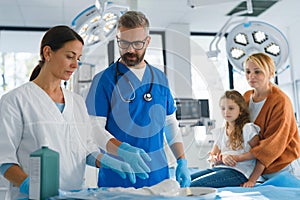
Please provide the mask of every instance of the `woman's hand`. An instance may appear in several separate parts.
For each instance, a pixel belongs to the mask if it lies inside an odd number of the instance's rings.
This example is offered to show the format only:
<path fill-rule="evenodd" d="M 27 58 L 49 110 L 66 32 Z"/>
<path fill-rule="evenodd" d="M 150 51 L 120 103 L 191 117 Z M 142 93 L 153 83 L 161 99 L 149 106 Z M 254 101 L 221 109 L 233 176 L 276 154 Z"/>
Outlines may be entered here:
<path fill-rule="evenodd" d="M 236 162 L 240 162 L 240 155 L 231 155 L 233 160 Z"/>
<path fill-rule="evenodd" d="M 225 156 L 223 153 L 222 157 L 222 161 L 225 165 L 230 166 L 232 167 L 236 165 L 237 162 L 235 161 L 234 156 L 225 154 Z"/>

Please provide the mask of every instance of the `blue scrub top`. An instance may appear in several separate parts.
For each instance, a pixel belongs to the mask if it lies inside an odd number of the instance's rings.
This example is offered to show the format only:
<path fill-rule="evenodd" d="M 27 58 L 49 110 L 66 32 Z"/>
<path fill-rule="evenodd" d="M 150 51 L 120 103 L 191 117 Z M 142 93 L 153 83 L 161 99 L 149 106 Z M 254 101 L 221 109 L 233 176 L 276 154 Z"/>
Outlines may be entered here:
<path fill-rule="evenodd" d="M 116 87 L 116 63 L 114 63 L 105 70 L 97 74 L 94 78 L 86 100 L 88 111 L 90 115 L 102 116 L 107 118 L 107 123 L 105 128 L 116 138 L 122 142 L 126 142 L 133 146 L 144 149 L 148 153 L 152 160 L 147 163 L 151 171 L 148 179 L 143 180 L 137 177 L 137 182 L 133 185 L 128 178 L 124 180 L 116 173 L 109 169 L 100 169 L 99 172 L 98 186 L 103 187 L 133 187 L 138 188 L 146 186 L 151 186 L 158 183 L 163 180 L 169 178 L 168 164 L 164 149 L 164 128 L 166 115 L 169 115 L 175 112 L 176 108 L 169 88 L 167 79 L 163 72 L 152 66 L 154 74 L 154 79 L 151 93 L 153 99 L 149 103 L 143 99 L 144 94 L 148 92 L 150 87 L 152 77 L 148 64 L 141 82 L 124 64 L 119 63 L 119 71 L 127 76 L 130 82 L 120 74 L 118 77 L 118 87 Z M 131 98 L 135 95 L 134 100 L 130 103 L 122 101 L 121 94 L 124 100 Z M 134 89 L 131 88 L 130 83 L 131 83 Z"/>

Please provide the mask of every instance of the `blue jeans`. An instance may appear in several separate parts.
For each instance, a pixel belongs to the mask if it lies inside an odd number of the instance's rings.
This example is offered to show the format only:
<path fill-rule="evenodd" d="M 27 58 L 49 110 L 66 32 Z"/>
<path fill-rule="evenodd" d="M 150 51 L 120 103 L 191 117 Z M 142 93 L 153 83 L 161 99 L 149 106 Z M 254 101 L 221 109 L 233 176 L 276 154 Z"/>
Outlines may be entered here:
<path fill-rule="evenodd" d="M 292 174 L 297 177 L 300 173 L 299 174 L 300 168 L 300 158 L 299 158 L 295 160 L 287 166 L 279 171 L 273 173 L 267 174 L 263 174 L 262 177 L 266 180 L 268 180 L 274 177 L 283 172 L 287 171 L 291 173 Z"/>
<path fill-rule="evenodd" d="M 219 168 L 213 167 L 215 168 L 205 169 L 207 170 L 202 170 L 191 175 L 192 182 L 191 183 L 190 187 L 212 187 L 217 188 L 231 186 L 241 186 L 239 185 L 249 180 L 242 174 L 242 173 L 234 169 L 228 168 L 223 168 L 217 167 Z"/>

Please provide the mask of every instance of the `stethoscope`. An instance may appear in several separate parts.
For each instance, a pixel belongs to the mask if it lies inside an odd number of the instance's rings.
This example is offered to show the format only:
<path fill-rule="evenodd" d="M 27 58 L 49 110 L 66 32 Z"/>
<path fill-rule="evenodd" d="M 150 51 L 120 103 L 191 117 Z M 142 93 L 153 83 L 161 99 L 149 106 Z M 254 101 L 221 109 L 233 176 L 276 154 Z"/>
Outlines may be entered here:
<path fill-rule="evenodd" d="M 116 73 L 115 80 L 117 89 L 120 96 L 123 102 L 131 103 L 129 102 L 131 102 L 135 99 L 136 95 L 134 88 L 132 84 L 128 78 L 124 73 L 120 72 L 119 67 L 119 62 L 120 58 L 119 58 L 116 63 Z M 118 83 L 118 76 L 123 76 L 126 80 L 128 83 L 130 87 L 133 92 L 133 93 L 132 97 L 128 98 L 124 98 L 121 93 Z M 144 94 L 143 97 L 145 101 L 150 102 L 152 99 L 152 93 L 151 95 L 154 79 L 154 73 L 152 68 L 148 63 L 146 60 L 144 60 L 146 64 L 147 65 L 148 65 L 151 72 L 151 82 L 150 86 L 149 91 Z"/>

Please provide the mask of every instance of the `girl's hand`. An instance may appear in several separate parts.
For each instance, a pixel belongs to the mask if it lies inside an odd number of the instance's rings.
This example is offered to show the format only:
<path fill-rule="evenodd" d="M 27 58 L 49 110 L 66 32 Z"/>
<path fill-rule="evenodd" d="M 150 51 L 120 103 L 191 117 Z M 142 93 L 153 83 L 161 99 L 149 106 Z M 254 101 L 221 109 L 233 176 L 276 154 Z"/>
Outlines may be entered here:
<path fill-rule="evenodd" d="M 222 155 L 220 153 L 214 154 L 209 153 L 210 155 L 208 159 L 208 163 L 209 162 L 211 167 L 213 167 L 222 163 Z"/>
<path fill-rule="evenodd" d="M 218 153 L 215 155 L 215 165 L 218 165 L 223 163 L 222 160 L 222 154 Z"/>
<path fill-rule="evenodd" d="M 210 151 L 209 153 L 209 158 L 207 160 L 210 164 L 211 167 L 215 167 L 214 166 L 219 164 L 219 153 L 215 154 L 212 154 Z"/>
<path fill-rule="evenodd" d="M 247 188 L 252 187 L 255 185 L 255 184 L 256 183 L 250 180 L 248 180 L 248 181 L 240 185 L 242 187 L 249 187 Z"/>
<path fill-rule="evenodd" d="M 232 155 L 223 155 L 222 157 L 222 161 L 225 165 L 230 166 L 232 167 L 236 165 L 236 162 Z"/>

